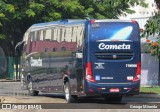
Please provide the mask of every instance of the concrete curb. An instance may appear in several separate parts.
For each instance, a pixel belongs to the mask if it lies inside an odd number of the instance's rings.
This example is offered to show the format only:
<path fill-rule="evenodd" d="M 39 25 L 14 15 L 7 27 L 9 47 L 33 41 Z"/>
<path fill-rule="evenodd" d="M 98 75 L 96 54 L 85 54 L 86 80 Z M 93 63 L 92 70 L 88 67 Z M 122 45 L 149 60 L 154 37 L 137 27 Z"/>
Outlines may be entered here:
<path fill-rule="evenodd" d="M 132 98 L 160 98 L 160 94 L 143 94 L 139 93 L 141 94 L 132 96 Z M 127 95 L 127 97 L 128 97 L 128 96 Z"/>
<path fill-rule="evenodd" d="M 0 82 L 20 82 L 20 80 L 14 80 L 4 79 L 0 79 Z"/>

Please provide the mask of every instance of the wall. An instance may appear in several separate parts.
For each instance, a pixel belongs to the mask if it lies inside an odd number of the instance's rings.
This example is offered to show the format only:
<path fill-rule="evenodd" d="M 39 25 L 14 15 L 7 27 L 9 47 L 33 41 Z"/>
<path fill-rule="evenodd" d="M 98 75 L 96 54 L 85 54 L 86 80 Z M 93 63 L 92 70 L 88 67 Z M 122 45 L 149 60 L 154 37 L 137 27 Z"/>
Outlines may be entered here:
<path fill-rule="evenodd" d="M 145 25 L 147 20 L 149 19 L 147 18 L 154 16 L 155 14 L 158 10 L 156 4 L 154 0 L 146 0 L 144 1 L 148 4 L 148 8 L 147 6 L 146 8 L 138 5 L 130 8 L 131 9 L 135 11 L 135 13 L 131 14 L 127 14 L 127 16 L 121 16 L 118 18 L 123 19 L 127 19 L 127 20 L 131 19 L 135 20 L 139 23 L 140 27 L 140 28 L 145 29 Z"/>
<path fill-rule="evenodd" d="M 158 63 L 159 61 L 155 59 L 156 58 L 152 56 L 148 53 L 141 53 L 142 70 L 141 72 L 142 76 L 141 74 L 141 85 L 144 86 L 148 86 L 146 85 L 153 86 L 157 86 L 158 84 L 158 73 L 159 75 L 158 71 L 159 65 Z"/>

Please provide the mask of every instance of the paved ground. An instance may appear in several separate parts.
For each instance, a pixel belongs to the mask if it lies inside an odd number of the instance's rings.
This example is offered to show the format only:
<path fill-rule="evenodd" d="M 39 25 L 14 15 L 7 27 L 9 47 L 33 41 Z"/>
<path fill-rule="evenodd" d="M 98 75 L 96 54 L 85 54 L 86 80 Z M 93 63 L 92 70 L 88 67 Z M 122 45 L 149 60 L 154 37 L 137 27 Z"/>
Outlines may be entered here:
<path fill-rule="evenodd" d="M 46 104 L 44 103 L 49 103 L 47 108 L 64 109 L 69 109 L 73 108 L 82 109 L 102 109 L 104 108 L 115 109 L 131 108 L 132 104 L 134 106 L 141 105 L 139 106 L 147 105 L 151 106 L 155 105 L 156 106 L 160 109 L 160 95 L 152 94 L 142 94 L 131 97 L 124 97 L 121 104 L 107 104 L 105 103 L 103 98 L 94 98 L 90 99 L 90 98 L 81 99 L 79 103 L 71 104 L 66 104 L 63 95 L 51 94 L 40 93 L 40 95 L 35 97 L 32 97 L 28 95 L 28 91 L 26 90 L 21 90 L 20 87 L 20 82 L 0 82 L 0 101 L 2 104 L 7 103 L 13 103 L 17 104 L 17 103 L 21 104 L 30 103 L 41 103 Z M 103 112 L 103 110 L 99 110 L 99 112 Z M 37 110 L 37 112 L 42 112 L 39 110 Z M 57 111 L 61 112 L 60 110 Z M 44 108 L 46 106 L 45 104 Z M 28 111 L 26 112 L 31 112 L 29 111 Z M 50 112 L 50 110 L 48 111 Z M 130 109 L 129 111 L 131 111 Z M 156 112 L 156 110 L 154 111 Z M 136 112 L 138 112 L 137 110 Z M 146 110 L 145 112 L 147 112 Z"/>
<path fill-rule="evenodd" d="M 68 109 L 67 110 L 65 109 L 66 110 L 60 109 L 57 110 L 56 108 L 55 110 L 53 109 L 51 110 L 35 110 L 34 112 L 159 112 L 159 110 L 144 110 L 146 109 L 142 110 L 136 110 L 124 109 L 126 110 L 122 109 L 120 110 L 106 109 L 108 110 L 104 109 L 95 109 L 97 110 L 93 109 L 85 109 L 87 110 L 81 109 L 76 110 Z M 4 111 L 0 111 L 1 112 L 32 112 L 34 111 L 32 110 L 2 110 Z"/>

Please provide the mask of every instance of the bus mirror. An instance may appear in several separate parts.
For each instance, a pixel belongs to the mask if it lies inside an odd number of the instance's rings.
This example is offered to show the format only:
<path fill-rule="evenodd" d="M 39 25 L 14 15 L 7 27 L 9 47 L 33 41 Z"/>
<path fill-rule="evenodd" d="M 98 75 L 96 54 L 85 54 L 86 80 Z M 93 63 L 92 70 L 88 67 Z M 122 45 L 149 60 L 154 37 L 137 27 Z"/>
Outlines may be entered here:
<path fill-rule="evenodd" d="M 24 43 L 23 41 L 19 42 L 18 42 L 15 47 L 15 56 L 20 56 L 22 52 Z"/>

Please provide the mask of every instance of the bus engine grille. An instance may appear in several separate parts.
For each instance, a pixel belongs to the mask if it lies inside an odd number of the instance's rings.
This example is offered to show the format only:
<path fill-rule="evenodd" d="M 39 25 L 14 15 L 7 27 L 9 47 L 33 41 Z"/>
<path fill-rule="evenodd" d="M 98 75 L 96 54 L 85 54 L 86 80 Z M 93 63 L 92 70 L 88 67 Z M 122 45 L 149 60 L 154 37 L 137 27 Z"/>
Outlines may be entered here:
<path fill-rule="evenodd" d="M 95 53 L 96 58 L 100 60 L 128 60 L 132 59 L 134 55 L 133 51 L 128 51 L 130 52 L 99 52 Z"/>

